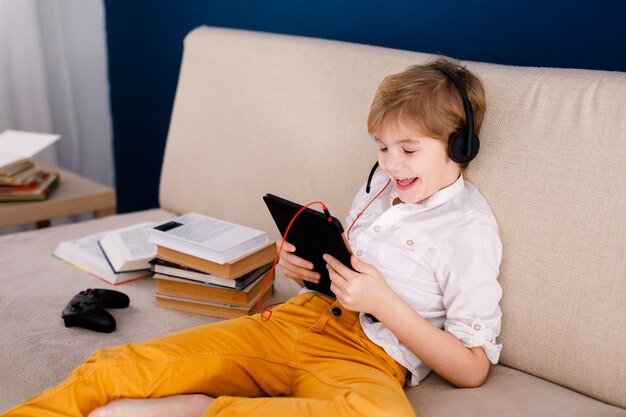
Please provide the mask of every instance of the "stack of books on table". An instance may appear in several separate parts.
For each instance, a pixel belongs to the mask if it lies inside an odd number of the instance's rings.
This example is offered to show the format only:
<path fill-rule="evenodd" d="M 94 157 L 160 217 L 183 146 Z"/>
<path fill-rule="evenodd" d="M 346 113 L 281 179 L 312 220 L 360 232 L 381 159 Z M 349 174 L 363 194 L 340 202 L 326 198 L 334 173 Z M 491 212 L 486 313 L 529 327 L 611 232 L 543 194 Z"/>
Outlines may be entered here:
<path fill-rule="evenodd" d="M 60 136 L 8 130 L 0 134 L 0 202 L 37 201 L 45 200 L 56 187 L 59 181 L 59 174 L 55 172 L 50 172 L 40 169 L 30 157 L 39 152 L 57 140 Z"/>
<path fill-rule="evenodd" d="M 45 171 L 40 169 L 29 159 L 17 164 L 13 164 L 0 168 L 0 202 L 37 201 L 46 200 L 58 184 L 60 177 L 58 173 Z"/>
<path fill-rule="evenodd" d="M 275 243 L 269 240 L 267 233 L 260 230 L 195 213 L 188 213 L 152 228 L 149 239 L 157 248 L 156 258 L 150 263 L 156 285 L 156 305 L 160 307 L 224 318 L 232 318 L 256 313 L 258 303 L 264 304 L 272 291 L 274 277 L 269 275 L 276 253 Z M 261 292 L 269 279 L 265 293 Z"/>

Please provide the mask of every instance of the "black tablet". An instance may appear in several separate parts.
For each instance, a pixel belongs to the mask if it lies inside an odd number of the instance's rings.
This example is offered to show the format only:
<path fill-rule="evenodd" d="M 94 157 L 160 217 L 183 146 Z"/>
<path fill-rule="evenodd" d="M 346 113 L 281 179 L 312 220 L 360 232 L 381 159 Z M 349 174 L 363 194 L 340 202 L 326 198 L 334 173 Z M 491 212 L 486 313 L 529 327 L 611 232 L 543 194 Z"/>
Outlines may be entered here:
<path fill-rule="evenodd" d="M 325 253 L 330 254 L 351 269 L 350 257 L 351 253 L 343 234 L 343 228 L 340 222 L 334 217 L 329 218 L 326 214 L 307 207 L 294 221 L 285 240 L 296 247 L 296 255 L 314 264 L 314 270 L 320 274 L 320 280 L 318 284 L 304 281 L 306 287 L 336 299 L 330 288 L 331 283 L 325 261 L 322 257 Z M 283 238 L 288 226 L 294 216 L 303 206 L 271 194 L 266 194 L 263 198 Z"/>

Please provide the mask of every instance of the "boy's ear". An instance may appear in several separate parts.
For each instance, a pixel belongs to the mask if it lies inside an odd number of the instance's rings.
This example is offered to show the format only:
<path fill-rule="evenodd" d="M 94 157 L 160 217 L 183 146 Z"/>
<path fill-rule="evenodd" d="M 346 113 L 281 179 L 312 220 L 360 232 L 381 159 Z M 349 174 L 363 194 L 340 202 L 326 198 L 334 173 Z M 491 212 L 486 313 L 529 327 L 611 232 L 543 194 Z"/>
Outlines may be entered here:
<path fill-rule="evenodd" d="M 450 159 L 459 164 L 464 164 L 468 163 L 475 158 L 479 151 L 480 143 L 478 136 L 474 134 L 470 136 L 466 129 L 453 132 L 448 139 L 448 152 Z"/>

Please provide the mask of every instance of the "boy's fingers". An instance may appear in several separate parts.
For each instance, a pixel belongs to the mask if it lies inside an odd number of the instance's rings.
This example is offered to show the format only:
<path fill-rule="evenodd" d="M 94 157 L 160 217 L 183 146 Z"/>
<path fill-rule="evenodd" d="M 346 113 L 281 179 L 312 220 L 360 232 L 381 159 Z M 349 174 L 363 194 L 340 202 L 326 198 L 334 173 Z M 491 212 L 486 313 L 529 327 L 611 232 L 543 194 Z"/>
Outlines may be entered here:
<path fill-rule="evenodd" d="M 363 261 L 355 255 L 351 255 L 351 264 L 354 269 L 358 272 L 365 274 L 371 275 L 375 275 L 379 272 L 374 266 Z"/>
<path fill-rule="evenodd" d="M 324 253 L 323 258 L 331 268 L 335 270 L 336 272 L 346 278 L 348 273 L 353 272 L 346 266 L 338 260 L 330 255 Z"/>
<path fill-rule="evenodd" d="M 352 266 L 356 271 L 361 272 L 368 272 L 365 270 L 369 269 L 367 267 L 368 265 L 360 260 L 357 256 L 353 255 L 351 255 L 350 261 Z"/>
<path fill-rule="evenodd" d="M 306 269 L 312 270 L 314 266 L 311 262 L 305 260 L 291 253 L 283 253 L 280 260 L 280 264 L 283 265 L 286 263 L 292 264 Z"/>
<path fill-rule="evenodd" d="M 316 272 L 301 268 L 292 264 L 280 264 L 284 274 L 288 277 L 294 279 L 305 280 L 314 282 L 318 282 L 320 277 L 318 273 Z"/>
<path fill-rule="evenodd" d="M 288 252 L 295 252 L 296 249 L 295 246 L 286 241 L 283 244 L 283 250 L 287 251 Z"/>

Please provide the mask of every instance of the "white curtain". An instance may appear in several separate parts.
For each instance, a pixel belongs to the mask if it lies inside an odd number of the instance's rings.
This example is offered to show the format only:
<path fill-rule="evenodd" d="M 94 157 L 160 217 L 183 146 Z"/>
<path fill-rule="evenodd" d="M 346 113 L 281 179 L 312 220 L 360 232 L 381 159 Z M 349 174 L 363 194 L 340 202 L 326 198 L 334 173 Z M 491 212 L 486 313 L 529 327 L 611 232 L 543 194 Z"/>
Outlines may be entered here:
<path fill-rule="evenodd" d="M 54 146 L 40 154 L 37 159 L 52 163 L 107 185 L 113 185 L 112 137 L 109 98 L 104 11 L 103 0 L 0 0 L 0 132 L 6 129 L 22 130 L 61 134 L 61 139 Z"/>

